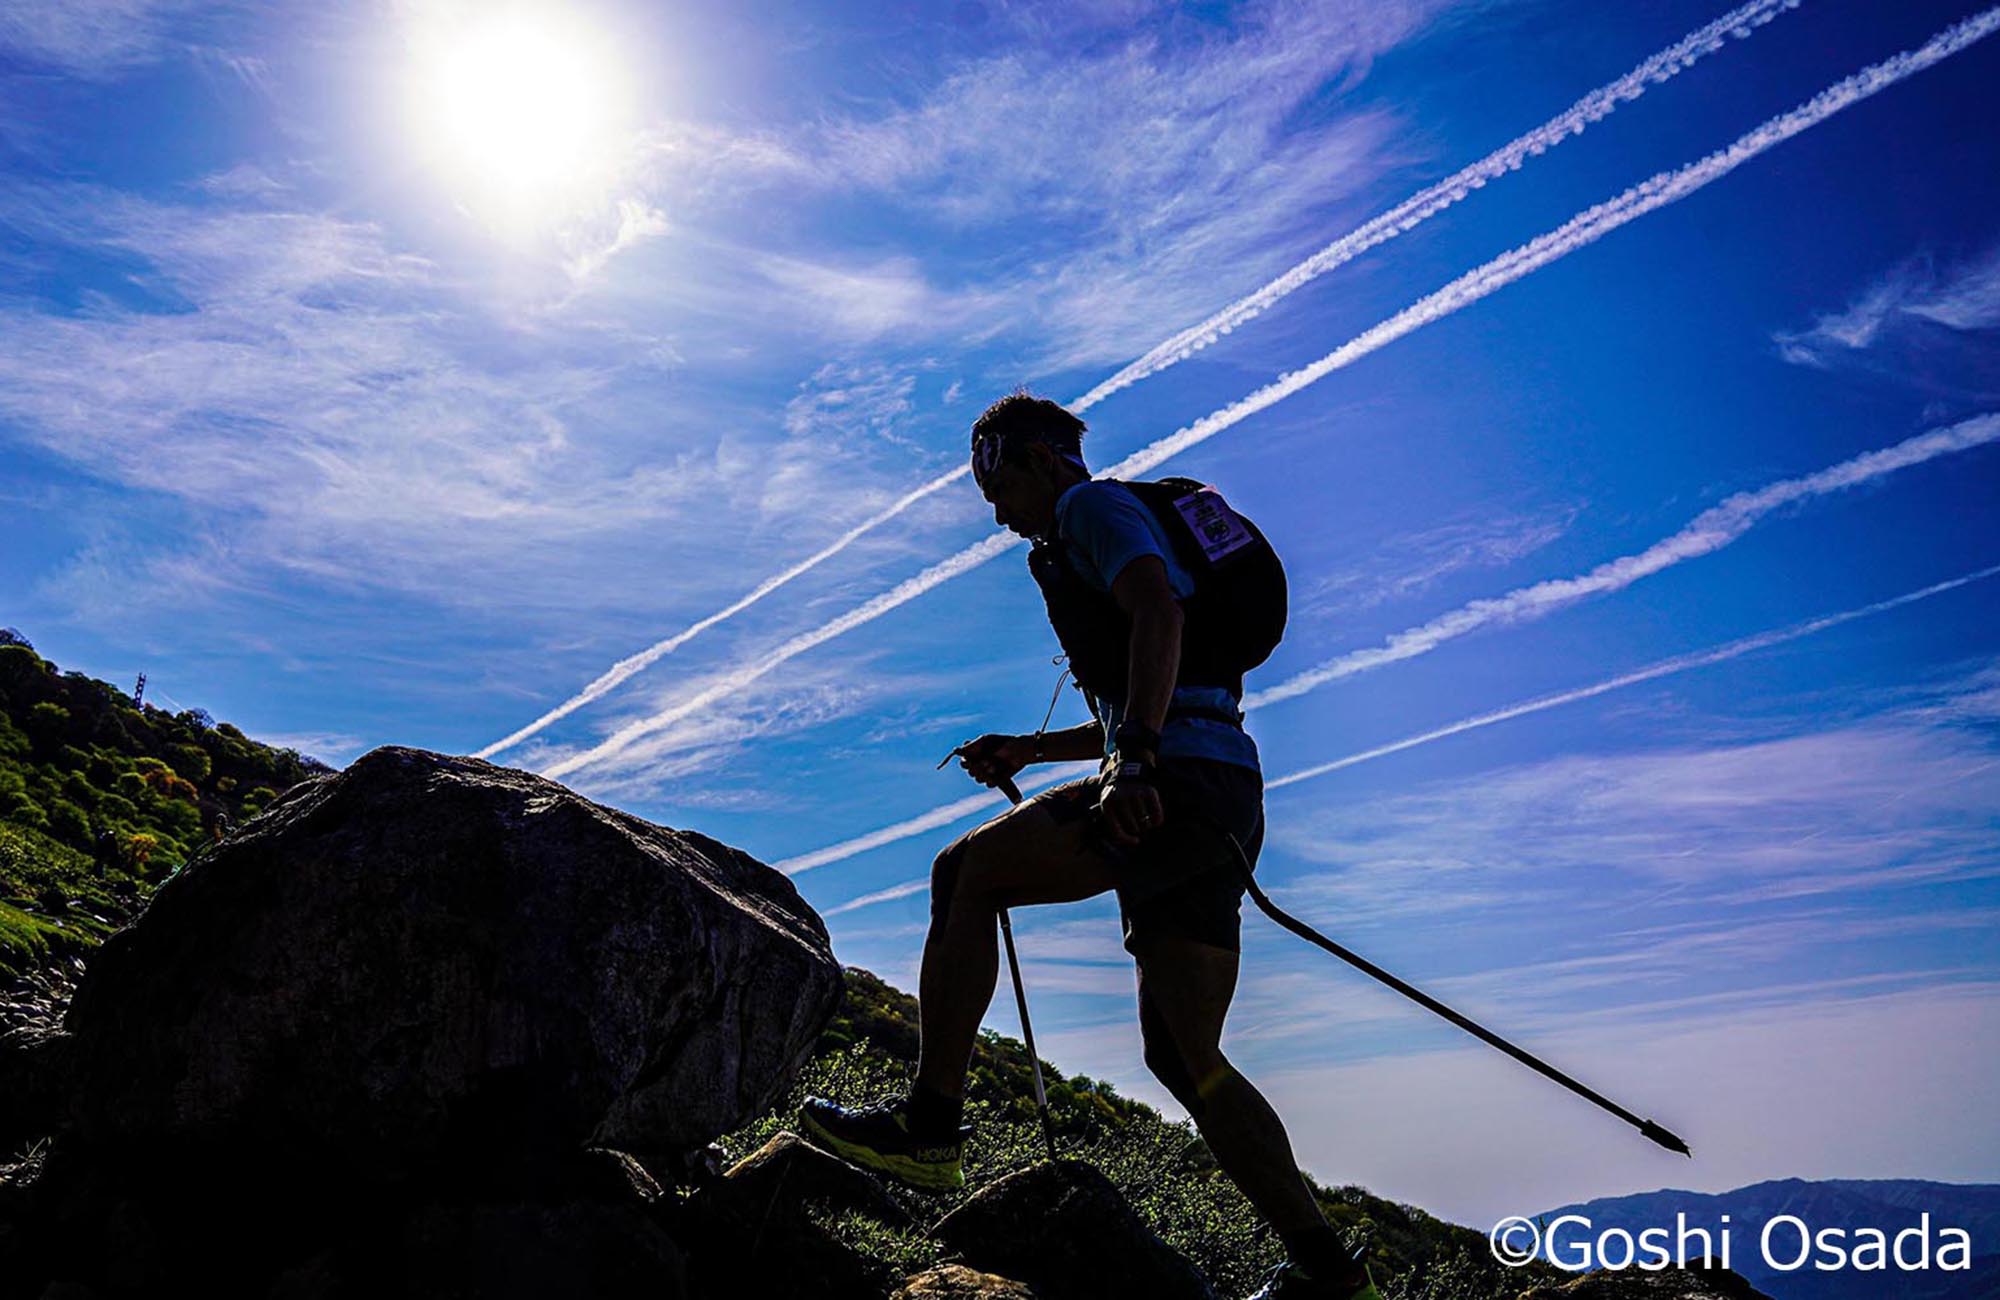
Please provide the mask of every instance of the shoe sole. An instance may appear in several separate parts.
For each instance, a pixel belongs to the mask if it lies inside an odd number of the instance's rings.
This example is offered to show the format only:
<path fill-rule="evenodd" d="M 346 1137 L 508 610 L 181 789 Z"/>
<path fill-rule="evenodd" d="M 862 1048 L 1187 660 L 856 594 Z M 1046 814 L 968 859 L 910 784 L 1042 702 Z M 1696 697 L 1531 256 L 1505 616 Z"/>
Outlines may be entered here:
<path fill-rule="evenodd" d="M 871 1148 L 842 1139 L 822 1126 L 803 1110 L 799 1117 L 802 1126 L 814 1140 L 836 1155 L 849 1162 L 894 1178 L 919 1190 L 943 1192 L 956 1190 L 964 1186 L 962 1167 L 925 1163 L 906 1156 L 879 1152 Z"/>

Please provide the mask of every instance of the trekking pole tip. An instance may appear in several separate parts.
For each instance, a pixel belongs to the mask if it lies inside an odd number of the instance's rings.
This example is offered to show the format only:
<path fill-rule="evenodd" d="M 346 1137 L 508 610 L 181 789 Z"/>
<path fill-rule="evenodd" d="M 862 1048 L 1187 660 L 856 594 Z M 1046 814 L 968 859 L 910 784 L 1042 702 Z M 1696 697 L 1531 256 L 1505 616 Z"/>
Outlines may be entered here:
<path fill-rule="evenodd" d="M 1684 1140 L 1651 1120 L 1645 1120 L 1640 1127 L 1641 1134 L 1664 1148 L 1693 1158 L 1691 1150 Z"/>

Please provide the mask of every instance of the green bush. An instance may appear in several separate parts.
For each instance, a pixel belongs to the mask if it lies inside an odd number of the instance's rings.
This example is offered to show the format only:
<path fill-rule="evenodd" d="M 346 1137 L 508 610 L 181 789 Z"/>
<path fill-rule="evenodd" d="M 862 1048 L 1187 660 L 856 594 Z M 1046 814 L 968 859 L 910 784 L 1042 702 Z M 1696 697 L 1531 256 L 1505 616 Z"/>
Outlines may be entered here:
<path fill-rule="evenodd" d="M 104 793 L 99 796 L 96 811 L 103 821 L 117 823 L 129 823 L 138 821 L 141 815 L 137 806 L 120 794 L 112 793 Z"/>
<path fill-rule="evenodd" d="M 31 750 L 31 743 L 27 734 L 14 724 L 10 717 L 0 713 L 0 758 L 15 758 L 27 756 Z M 0 653 L 4 653 L 4 648 L 0 646 Z"/>
<path fill-rule="evenodd" d="M 48 675 L 48 665 L 30 648 L 20 645 L 0 645 L 0 687 L 12 692 L 24 688 L 32 689 Z"/>
<path fill-rule="evenodd" d="M 24 728 L 38 752 L 53 752 L 60 747 L 70 720 L 70 712 L 62 706 L 49 701 L 35 703 L 28 711 Z"/>
<path fill-rule="evenodd" d="M 209 754 L 197 745 L 187 744 L 176 744 L 169 747 L 168 760 L 175 772 L 188 781 L 197 785 L 207 780 L 211 772 L 212 764 Z"/>
<path fill-rule="evenodd" d="M 102 797 L 100 793 L 82 772 L 71 770 L 64 775 L 61 785 L 62 797 L 88 812 L 96 810 Z"/>
<path fill-rule="evenodd" d="M 83 809 L 65 799 L 58 799 L 47 808 L 47 826 L 49 833 L 60 841 L 79 848 L 89 848 L 92 838 L 89 817 Z"/>
<path fill-rule="evenodd" d="M 43 808 L 30 797 L 24 794 L 15 797 L 5 814 L 7 820 L 15 825 L 37 831 L 45 831 L 48 826 L 48 818 Z"/>

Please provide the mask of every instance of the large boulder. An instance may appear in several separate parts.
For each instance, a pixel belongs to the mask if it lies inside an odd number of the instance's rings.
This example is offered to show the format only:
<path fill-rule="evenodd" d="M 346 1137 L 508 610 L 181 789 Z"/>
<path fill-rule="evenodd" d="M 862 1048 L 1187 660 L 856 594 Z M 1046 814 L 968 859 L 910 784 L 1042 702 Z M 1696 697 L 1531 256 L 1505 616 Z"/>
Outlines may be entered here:
<path fill-rule="evenodd" d="M 995 1181 L 980 1190 L 936 1224 L 931 1234 L 964 1257 L 974 1268 L 1027 1283 L 1046 1300 L 1214 1300 L 1214 1293 L 1194 1265 L 1155 1235 L 1101 1171 L 1079 1160 L 1041 1163 Z"/>
<path fill-rule="evenodd" d="M 254 1162 L 271 1152 L 320 1179 L 396 1181 L 452 1174 L 490 1191 L 566 1162 L 587 1145 L 626 1151 L 666 1167 L 769 1106 L 787 1089 L 839 999 L 842 978 L 823 924 L 781 874 L 703 836 L 666 829 L 586 800 L 547 779 L 473 760 L 390 746 L 293 790 L 161 888 L 142 917 L 98 950 L 66 1016 L 60 1056 L 69 1099 L 58 1146 L 133 1155 L 160 1148 Z"/>

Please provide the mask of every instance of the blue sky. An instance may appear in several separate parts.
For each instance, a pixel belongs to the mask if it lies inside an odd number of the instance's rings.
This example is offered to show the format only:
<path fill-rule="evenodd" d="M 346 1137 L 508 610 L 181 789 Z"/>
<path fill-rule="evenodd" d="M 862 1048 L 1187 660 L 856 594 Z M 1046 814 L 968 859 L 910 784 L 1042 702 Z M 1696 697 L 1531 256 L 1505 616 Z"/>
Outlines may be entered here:
<path fill-rule="evenodd" d="M 338 762 L 384 742 L 494 755 L 666 824 L 698 828 L 791 869 L 847 960 L 913 988 L 929 857 L 982 811 L 925 815 L 978 793 L 936 759 L 980 730 L 1032 730 L 1054 685 L 1053 642 L 1016 549 L 979 564 L 991 517 L 963 479 L 896 503 L 959 467 L 971 418 L 1014 385 L 1084 404 L 1099 467 L 1192 430 L 1163 469 L 1215 481 L 1279 543 L 1295 586 L 1291 635 L 1257 676 L 1252 727 L 1274 780 L 1437 731 L 1445 734 L 1271 789 L 1264 882 L 1281 903 L 1690 1138 L 1700 1159 L 1679 1162 L 1251 916 L 1230 1049 L 1289 1113 L 1307 1167 L 1469 1221 L 1665 1184 L 1715 1189 L 1781 1175 L 2000 1180 L 2000 1122 L 1980 1098 L 2000 1057 L 2000 580 L 1956 581 L 2000 563 L 1999 43 L 1974 3 L 1515 3 L 736 5 L 209 4 L 196 0 L 23 1 L 0 21 L 0 614 L 54 659 Z M 1171 1107 L 1141 1069 L 1114 909 L 1101 902 L 1017 917 L 1047 1055 Z M 830 554 L 638 669 L 604 676 L 825 550 Z M 1238 303 L 1230 329 L 1158 349 Z"/>

